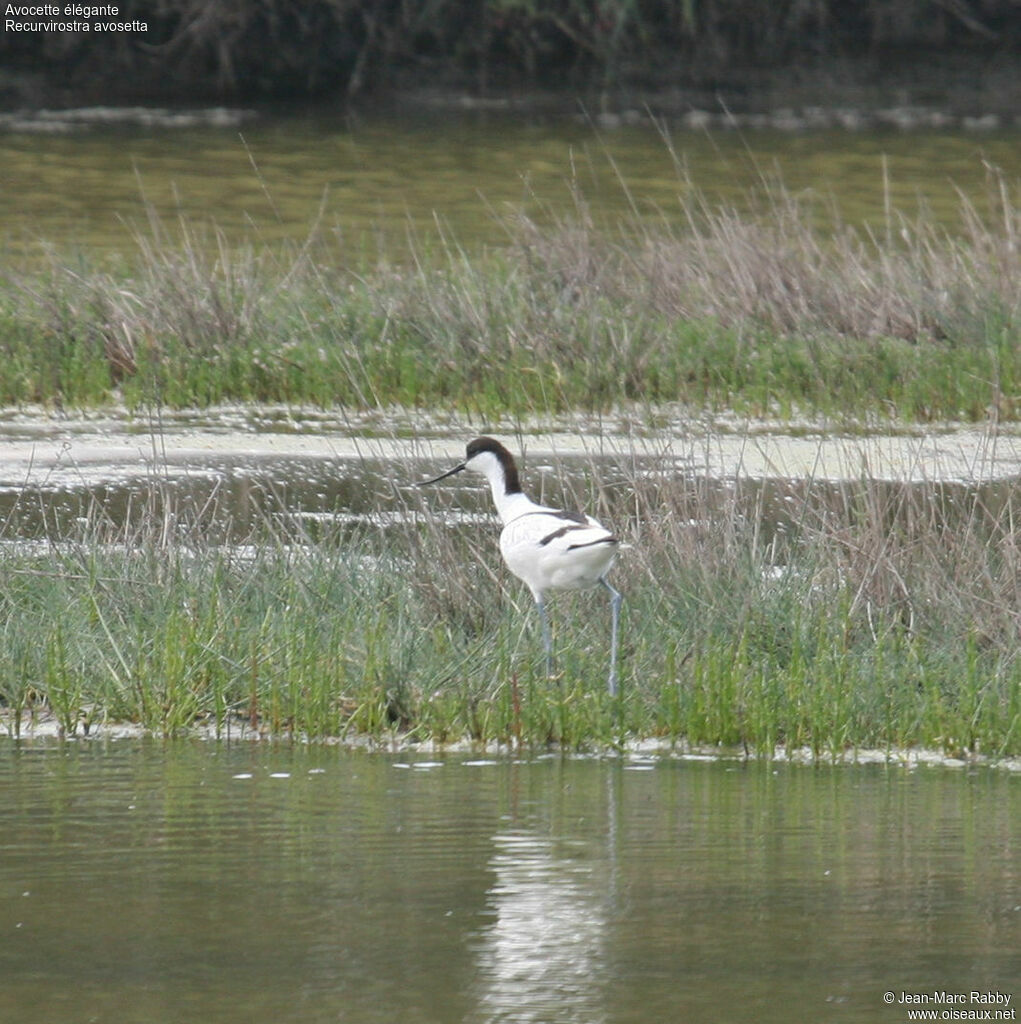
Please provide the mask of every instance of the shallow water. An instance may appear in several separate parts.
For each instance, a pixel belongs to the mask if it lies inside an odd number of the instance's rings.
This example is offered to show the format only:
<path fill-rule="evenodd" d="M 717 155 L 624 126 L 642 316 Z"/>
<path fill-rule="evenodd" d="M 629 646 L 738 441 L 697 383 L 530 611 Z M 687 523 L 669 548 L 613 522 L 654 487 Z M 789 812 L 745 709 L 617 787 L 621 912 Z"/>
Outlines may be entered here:
<path fill-rule="evenodd" d="M 112 412 L 78 418 L 0 412 L 0 542 L 79 537 L 87 524 L 108 538 L 159 521 L 178 539 L 238 543 L 270 534 L 314 540 L 326 529 L 405 527 L 419 515 L 454 526 L 493 524 L 489 492 L 472 479 L 457 478 L 426 494 L 413 485 L 462 459 L 464 439 L 480 431 L 479 424 L 446 420 L 348 422 L 343 415 L 252 407 L 201 413 L 166 414 L 158 427 L 144 417 Z M 588 507 L 601 497 L 612 521 L 622 521 L 631 505 L 636 481 L 663 487 L 663 501 L 675 504 L 698 493 L 705 508 L 725 507 L 738 490 L 742 514 L 756 516 L 767 533 L 787 527 L 807 509 L 851 511 L 860 493 L 895 496 L 899 507 L 910 494 L 952 521 L 969 517 L 975 504 L 995 519 L 1021 480 L 1021 434 L 964 429 L 855 436 L 716 426 L 681 420 L 646 433 L 632 433 L 625 419 L 595 422 L 566 421 L 512 442 L 513 427 L 495 431 L 525 456 L 522 463 L 528 493 L 557 507 Z"/>
<path fill-rule="evenodd" d="M 653 1020 L 895 1022 L 907 1020 L 905 1006 L 885 1007 L 882 993 L 991 990 L 1021 998 L 1021 780 L 1003 772 L 869 766 L 833 769 L 648 758 L 609 760 L 389 754 L 258 744 L 119 742 L 0 745 L 0 1019 L 45 1024 L 54 1020 L 131 1022 L 394 1021 L 636 1022 Z"/>
<path fill-rule="evenodd" d="M 601 225 L 684 225 L 683 199 L 695 190 L 710 200 L 745 207 L 751 194 L 780 179 L 794 195 L 818 198 L 820 223 L 833 224 L 826 205 L 832 198 L 844 220 L 885 231 L 889 206 L 913 217 L 923 208 L 935 222 L 958 228 L 961 194 L 985 210 L 991 190 L 988 167 L 1001 168 L 1009 184 L 1021 176 L 1021 156 L 1015 130 L 971 132 L 961 130 L 781 131 L 672 130 L 666 134 L 649 122 L 606 130 L 583 119 L 409 111 L 405 116 L 344 117 L 330 111 L 267 113 L 236 128 L 93 127 L 65 135 L 0 132 L 0 193 L 5 211 L 0 242 L 20 255 L 80 245 L 89 255 L 134 252 L 135 238 L 176 238 L 178 217 L 193 225 L 214 220 L 232 242 L 302 242 L 314 224 L 337 243 L 335 259 L 356 261 L 379 252 L 399 255 L 453 240 L 470 248 L 507 244 L 507 223 L 521 210 L 542 223 L 576 212 L 580 195 L 585 213 Z"/>

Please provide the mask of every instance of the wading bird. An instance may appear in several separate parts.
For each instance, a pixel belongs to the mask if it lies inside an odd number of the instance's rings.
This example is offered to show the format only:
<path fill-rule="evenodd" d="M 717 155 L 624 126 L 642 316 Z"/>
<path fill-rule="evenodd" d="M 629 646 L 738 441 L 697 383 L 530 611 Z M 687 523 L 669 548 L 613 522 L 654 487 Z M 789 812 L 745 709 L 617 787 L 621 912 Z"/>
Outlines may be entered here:
<path fill-rule="evenodd" d="M 610 593 L 611 623 L 610 668 L 608 686 L 611 695 L 617 695 L 618 624 L 622 595 L 605 580 L 618 551 L 619 540 L 592 518 L 581 513 L 560 511 L 531 501 L 522 491 L 516 464 L 512 455 L 499 441 L 482 436 L 467 444 L 465 461 L 434 478 L 419 482 L 418 487 L 433 484 L 464 470 L 479 472 L 488 480 L 497 510 L 503 524 L 499 542 L 501 553 L 510 571 L 527 584 L 534 598 L 540 620 L 548 671 L 553 669 L 552 640 L 545 604 L 546 593 L 552 590 L 585 589 L 599 584 Z"/>

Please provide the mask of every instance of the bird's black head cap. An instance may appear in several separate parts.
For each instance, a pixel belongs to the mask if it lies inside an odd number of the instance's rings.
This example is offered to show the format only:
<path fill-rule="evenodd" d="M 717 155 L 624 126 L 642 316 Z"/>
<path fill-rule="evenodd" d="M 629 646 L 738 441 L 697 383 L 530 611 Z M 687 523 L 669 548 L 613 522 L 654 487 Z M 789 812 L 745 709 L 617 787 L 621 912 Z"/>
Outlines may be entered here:
<path fill-rule="evenodd" d="M 497 457 L 503 469 L 505 482 L 505 490 L 508 494 L 521 492 L 521 488 L 516 463 L 510 452 L 498 441 L 490 437 L 480 437 L 469 442 L 466 448 L 466 461 L 470 461 L 473 457 L 488 451 Z"/>

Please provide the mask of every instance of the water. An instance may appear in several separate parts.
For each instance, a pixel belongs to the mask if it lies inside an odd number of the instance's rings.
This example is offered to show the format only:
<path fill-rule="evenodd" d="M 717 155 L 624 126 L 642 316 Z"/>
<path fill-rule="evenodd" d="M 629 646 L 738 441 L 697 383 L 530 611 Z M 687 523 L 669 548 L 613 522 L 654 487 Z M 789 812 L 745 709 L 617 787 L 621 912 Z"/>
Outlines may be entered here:
<path fill-rule="evenodd" d="M 57 541 L 83 536 L 83 527 L 99 528 L 100 537 L 130 537 L 157 522 L 172 530 L 171 537 L 184 542 L 241 544 L 271 536 L 313 541 L 348 530 L 392 531 L 391 542 L 398 546 L 418 517 L 459 530 L 473 526 L 492 536 L 495 520 L 489 491 L 470 478 L 450 481 L 438 496 L 421 494 L 412 485 L 455 462 L 396 455 L 341 456 L 324 451 L 318 455 L 230 450 L 211 452 L 164 450 L 154 463 L 151 451 L 126 462 L 115 455 L 82 464 L 69 456 L 64 466 L 50 466 L 41 452 L 30 471 L 17 458 L 0 458 L 0 542 Z M 866 482 L 851 475 L 787 476 L 775 460 L 765 474 L 686 459 L 666 451 L 661 440 L 654 455 L 640 444 L 614 454 L 546 453 L 531 443 L 525 484 L 538 500 L 558 508 L 589 505 L 593 481 L 621 523 L 633 500 L 635 482 L 650 479 L 675 504 L 714 509 L 726 509 L 735 499 L 742 514 L 758 522 L 767 540 L 778 531 L 798 530 L 807 516 L 853 517 L 866 494 L 888 509 L 891 518 L 932 514 L 952 522 L 969 522 L 976 514 L 993 523 L 1015 495 L 1021 466 L 1013 445 L 1004 444 L 1003 464 L 980 475 L 972 455 L 973 476 L 898 476 Z M 367 453 L 374 449 L 371 440 L 358 441 Z M 242 448 L 253 444 L 253 438 L 236 438 Z M 263 435 L 262 442 L 270 447 L 275 435 Z M 460 456 L 460 439 L 448 442 Z"/>
<path fill-rule="evenodd" d="M 479 424 L 444 422 L 359 421 L 331 413 L 252 408 L 208 413 L 166 413 L 158 429 L 145 417 L 112 412 L 78 418 L 10 414 L 0 420 L 0 544 L 74 539 L 87 536 L 129 540 L 158 522 L 168 538 L 190 543 L 245 544 L 269 537 L 313 541 L 351 530 L 390 531 L 390 543 L 400 546 L 418 517 L 455 529 L 476 528 L 491 539 L 495 520 L 488 490 L 465 476 L 427 494 L 412 486 L 463 459 L 464 439 L 479 431 Z M 995 522 L 1014 495 L 1021 475 L 1021 438 L 1014 432 L 991 433 L 964 429 L 922 435 L 900 434 L 843 437 L 705 427 L 685 421 L 644 438 L 608 418 L 597 427 L 563 420 L 551 433 L 525 437 L 522 465 L 526 489 L 538 500 L 556 507 L 589 507 L 601 499 L 619 529 L 633 503 L 636 484 L 659 489 L 662 502 L 679 509 L 727 509 L 736 501 L 740 514 L 756 520 L 765 539 L 829 515 L 852 520 L 865 496 L 889 509 L 890 519 L 934 516 L 952 523 Z"/>
<path fill-rule="evenodd" d="M 419 250 L 452 238 L 471 249 L 507 243 L 507 220 L 521 210 L 543 222 L 575 211 L 577 193 L 596 222 L 617 229 L 622 222 L 684 224 L 680 200 L 694 188 L 715 201 L 744 205 L 750 193 L 778 176 L 794 194 L 820 198 L 820 222 L 831 223 L 826 204 L 831 196 L 844 219 L 880 230 L 886 225 L 886 201 L 912 217 L 923 207 L 931 219 L 956 227 L 962 193 L 984 208 L 989 191 L 988 164 L 1002 169 L 1009 184 L 1021 177 L 1021 154 L 1015 132 L 918 131 L 671 131 L 669 144 L 652 123 L 602 130 L 581 119 L 415 114 L 347 119 L 330 112 L 267 114 L 236 129 L 94 128 L 69 135 L 0 133 L 0 197 L 4 210 L 1 240 L 15 254 L 37 253 L 47 244 L 83 247 L 90 255 L 134 252 L 134 234 L 151 237 L 150 209 L 173 238 L 178 216 L 193 224 L 214 220 L 233 242 L 304 241 L 314 223 L 338 241 L 337 258 L 358 261 L 364 254 L 407 254 L 411 237 Z"/>
<path fill-rule="evenodd" d="M 883 1006 L 882 992 L 997 990 L 1021 999 L 1021 786 L 1007 772 L 863 767 L 832 769 L 661 759 L 610 760 L 386 754 L 259 744 L 118 742 L 0 745 L 0 1019 L 21 1021 L 212 1022 L 308 1021 L 381 1022 L 642 1022 L 650 1020 L 900 1022 L 905 1008 Z"/>

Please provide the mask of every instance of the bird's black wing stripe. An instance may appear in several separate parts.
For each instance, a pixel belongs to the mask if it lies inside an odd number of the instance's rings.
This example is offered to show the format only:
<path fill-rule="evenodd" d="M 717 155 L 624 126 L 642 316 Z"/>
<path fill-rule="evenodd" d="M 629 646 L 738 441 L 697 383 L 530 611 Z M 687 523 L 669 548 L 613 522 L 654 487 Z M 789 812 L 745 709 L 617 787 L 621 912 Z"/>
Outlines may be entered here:
<path fill-rule="evenodd" d="M 610 534 L 602 538 L 581 544 L 573 544 L 568 547 L 568 551 L 587 547 L 602 544 L 610 544 L 615 545 L 619 543 L 618 539 Z"/>
<path fill-rule="evenodd" d="M 560 518 L 583 525 L 588 525 L 588 518 L 582 512 L 566 511 L 559 511 L 555 514 Z"/>
<path fill-rule="evenodd" d="M 564 535 L 569 532 L 587 528 L 587 525 L 578 524 L 574 524 L 561 527 L 553 531 L 542 538 L 538 542 L 538 546 L 544 546 Z M 581 545 L 574 545 L 580 547 Z"/>

